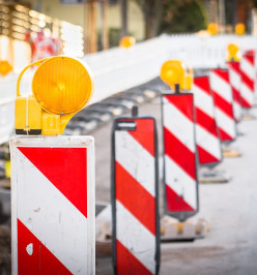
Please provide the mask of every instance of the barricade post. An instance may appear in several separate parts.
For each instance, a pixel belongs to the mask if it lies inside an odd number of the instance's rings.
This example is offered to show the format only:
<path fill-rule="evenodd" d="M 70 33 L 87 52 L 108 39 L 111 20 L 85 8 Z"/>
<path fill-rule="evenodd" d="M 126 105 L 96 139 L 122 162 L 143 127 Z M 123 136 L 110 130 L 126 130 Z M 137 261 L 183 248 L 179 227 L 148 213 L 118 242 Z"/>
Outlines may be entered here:
<path fill-rule="evenodd" d="M 242 106 L 246 111 L 253 107 L 254 101 L 254 97 L 256 78 L 256 70 L 255 65 L 256 67 L 255 60 L 255 51 L 251 50 L 244 52 L 242 58 L 240 66 L 241 76 L 242 81 L 241 88 Z M 245 119 L 253 118 L 247 112 L 244 118 Z"/>
<path fill-rule="evenodd" d="M 73 115 L 84 107 L 92 91 L 91 76 L 87 69 L 86 65 L 78 60 L 68 57 L 54 57 L 37 63 L 38 67 L 33 77 L 32 93 L 22 97 L 19 91 L 19 81 L 17 92 L 15 125 L 18 126 L 16 133 L 23 133 L 12 138 L 10 142 L 11 154 L 12 212 L 12 274 L 95 274 L 95 200 L 94 191 L 95 187 L 94 168 L 94 138 L 87 136 L 74 137 L 55 136 L 63 132 L 67 122 Z M 76 74 L 68 70 L 76 67 Z M 51 136 L 36 135 L 42 132 Z M 74 80 L 79 81 L 79 85 L 75 87 Z M 89 83 L 85 82 L 86 76 Z"/>
<path fill-rule="evenodd" d="M 220 139 L 223 143 L 222 152 L 224 157 L 238 157 L 242 154 L 235 149 L 228 146 L 231 142 L 236 140 L 237 135 L 236 128 L 236 122 L 234 114 L 233 103 L 233 98 L 232 89 L 230 83 L 229 73 L 228 69 L 219 68 L 211 70 L 210 75 L 210 79 L 211 87 L 213 94 L 215 109 L 215 113 L 217 121 Z"/>
<path fill-rule="evenodd" d="M 163 140 L 164 148 L 164 177 L 163 177 L 165 189 L 165 209 L 167 214 L 180 220 L 183 221 L 197 213 L 199 208 L 198 195 L 197 164 L 195 137 L 195 121 L 193 95 L 192 93 L 177 93 L 173 94 L 163 94 L 162 97 Z"/>
<path fill-rule="evenodd" d="M 213 98 L 211 89 L 210 88 L 209 77 L 207 75 L 194 78 L 194 82 L 192 90 L 195 100 L 196 124 L 196 138 L 197 148 L 199 163 L 202 167 L 199 172 L 199 183 L 223 183 L 228 182 L 229 179 L 227 175 L 222 171 L 213 170 L 214 167 L 219 164 L 222 160 L 222 156 L 221 143 L 219 137 L 217 125 L 215 115 Z"/>
<path fill-rule="evenodd" d="M 158 207 L 158 160 L 157 141 L 156 126 L 154 118 L 150 117 L 137 117 L 134 109 L 131 117 L 120 117 L 114 120 L 112 135 L 112 210 L 113 232 L 113 265 L 115 274 L 158 274 L 160 262 L 160 229 Z"/>
<path fill-rule="evenodd" d="M 233 98 L 233 107 L 234 117 L 236 122 L 240 122 L 242 115 L 242 101 L 240 92 L 241 88 L 241 80 L 240 63 L 240 59 L 239 46 L 238 45 L 234 43 L 230 43 L 227 48 L 228 52 L 228 57 L 227 62 L 229 73 L 229 77 L 232 90 Z"/>
<path fill-rule="evenodd" d="M 164 63 L 161 69 L 160 76 L 162 80 L 170 85 L 172 92 L 162 93 L 162 109 L 163 143 L 164 148 L 163 159 L 163 179 L 165 194 L 164 201 L 165 211 L 168 216 L 163 217 L 162 222 L 162 229 L 164 233 L 163 239 L 166 241 L 179 240 L 190 240 L 205 236 L 208 223 L 204 220 L 200 220 L 195 224 L 194 220 L 186 221 L 189 217 L 195 216 L 199 209 L 199 201 L 197 169 L 198 160 L 196 148 L 195 125 L 194 94 L 190 93 L 181 92 L 180 88 L 183 84 L 188 76 L 186 72 L 181 71 L 181 67 L 184 71 L 186 67 L 182 61 L 176 60 L 169 60 Z M 187 85 L 187 89 L 191 90 L 193 82 L 193 70 L 191 70 L 190 77 L 190 82 L 186 81 L 190 85 Z M 180 221 L 175 224 L 171 217 L 178 219 Z M 201 231 L 197 229 L 201 223 Z M 174 67 L 174 63 L 180 65 Z M 168 64 L 173 66 L 165 66 Z"/>
<path fill-rule="evenodd" d="M 240 122 L 242 117 L 242 100 L 240 91 L 241 89 L 241 78 L 240 67 L 240 63 L 235 61 L 230 61 L 226 64 L 228 64 L 229 76 L 231 86 L 233 95 L 233 107 L 234 117 L 236 122 Z"/>

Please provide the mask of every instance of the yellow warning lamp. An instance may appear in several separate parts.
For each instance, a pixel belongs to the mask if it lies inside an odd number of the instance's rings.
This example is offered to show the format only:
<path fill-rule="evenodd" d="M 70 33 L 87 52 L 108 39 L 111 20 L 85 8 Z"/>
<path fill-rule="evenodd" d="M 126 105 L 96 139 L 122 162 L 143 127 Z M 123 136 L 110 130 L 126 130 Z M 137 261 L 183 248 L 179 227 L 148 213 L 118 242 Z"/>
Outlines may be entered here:
<path fill-rule="evenodd" d="M 217 35 L 219 30 L 218 24 L 214 23 L 210 23 L 208 26 L 207 31 L 208 29 L 209 34 L 213 36 L 213 35 Z"/>
<path fill-rule="evenodd" d="M 184 90 L 188 90 L 191 89 L 193 81 L 193 71 L 191 67 L 187 64 L 186 63 L 179 60 L 168 60 L 162 65 L 160 74 L 160 78 L 170 86 L 172 90 L 176 90 L 175 89 L 176 84 L 179 84 L 180 89 Z"/>
<path fill-rule="evenodd" d="M 0 73 L 3 77 L 7 75 L 7 74 L 13 70 L 13 69 L 9 62 L 5 60 L 0 60 Z"/>
<path fill-rule="evenodd" d="M 239 51 L 239 47 L 238 45 L 234 43 L 230 43 L 227 47 L 228 54 L 227 61 L 240 61 Z"/>
<path fill-rule="evenodd" d="M 134 45 L 135 45 L 136 41 L 136 39 L 134 37 L 130 36 L 126 36 L 122 38 L 121 39 L 119 45 L 121 47 L 128 48 Z"/>
<path fill-rule="evenodd" d="M 239 24 L 236 24 L 235 29 L 235 33 L 238 35 L 244 35 L 245 33 L 245 25 L 241 23 L 237 23 Z"/>
<path fill-rule="evenodd" d="M 91 74 L 86 65 L 79 60 L 74 58 L 63 56 L 58 56 L 44 59 L 33 63 L 26 67 L 21 73 L 18 79 L 17 86 L 17 97 L 15 103 L 15 128 L 17 134 L 30 134 L 59 135 L 63 132 L 69 120 L 88 103 L 92 94 L 93 86 Z M 25 96 L 21 96 L 20 91 L 20 84 L 23 74 L 33 66 L 37 66 L 32 82 L 32 95 Z"/>
<path fill-rule="evenodd" d="M 180 60 L 168 60 L 162 65 L 160 73 L 160 78 L 170 86 L 172 90 L 175 90 L 175 84 L 179 84 L 181 87 L 181 85 L 183 78 L 184 73 L 184 69 Z"/>

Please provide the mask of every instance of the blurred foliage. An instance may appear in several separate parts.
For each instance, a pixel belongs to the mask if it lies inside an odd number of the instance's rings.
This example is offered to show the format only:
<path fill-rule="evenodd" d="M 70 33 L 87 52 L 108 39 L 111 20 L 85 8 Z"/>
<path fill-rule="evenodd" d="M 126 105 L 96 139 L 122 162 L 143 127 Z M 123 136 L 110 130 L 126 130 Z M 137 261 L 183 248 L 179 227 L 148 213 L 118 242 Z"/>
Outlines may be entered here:
<path fill-rule="evenodd" d="M 254 7 L 257 8 L 257 0 L 253 0 L 251 1 Z"/>
<path fill-rule="evenodd" d="M 163 19 L 160 25 L 159 33 L 165 32 L 168 33 L 179 33 L 192 32 L 196 32 L 203 29 L 206 29 L 207 25 L 207 19 L 204 8 L 203 9 L 202 3 L 198 0 L 184 0 L 176 1 L 168 0 L 163 2 Z"/>
<path fill-rule="evenodd" d="M 133 0 L 138 3 L 142 10 L 145 16 L 146 28 L 145 32 L 146 34 L 146 38 L 152 37 L 164 32 L 169 33 L 177 33 L 194 32 L 198 31 L 202 29 L 206 29 L 207 25 L 207 19 L 201 0 Z"/>
<path fill-rule="evenodd" d="M 121 30 L 120 28 L 110 28 L 109 27 L 108 32 L 109 48 L 111 48 L 119 46 Z M 102 32 L 99 30 L 97 34 L 97 36 L 98 46 L 97 44 L 98 51 L 102 50 Z M 128 35 L 133 36 L 133 33 L 129 32 Z"/>
<path fill-rule="evenodd" d="M 115 47 L 119 45 L 120 36 L 121 30 L 120 28 L 110 28 L 108 32 L 109 45 L 110 49 L 111 47 Z"/>

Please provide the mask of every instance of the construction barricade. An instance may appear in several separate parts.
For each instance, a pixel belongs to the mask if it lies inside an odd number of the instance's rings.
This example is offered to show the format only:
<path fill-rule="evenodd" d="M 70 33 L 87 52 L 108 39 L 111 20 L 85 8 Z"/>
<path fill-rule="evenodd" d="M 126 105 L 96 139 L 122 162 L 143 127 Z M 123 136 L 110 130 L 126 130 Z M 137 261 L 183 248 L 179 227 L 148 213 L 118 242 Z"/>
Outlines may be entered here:
<path fill-rule="evenodd" d="M 214 109 L 214 105 L 213 101 L 212 92 L 210 88 L 209 77 L 207 76 L 195 77 L 193 86 L 192 91 L 194 95 L 195 102 L 196 122 L 196 140 L 199 160 L 199 164 L 204 165 L 213 165 L 221 162 L 222 158 L 221 145 L 218 133 Z"/>
<path fill-rule="evenodd" d="M 75 58 L 60 56 L 37 61 L 24 68 L 18 79 L 15 106 L 15 128 L 17 136 L 11 140 L 12 215 L 12 274 L 95 274 L 95 181 L 94 142 L 93 138 L 88 136 L 66 137 L 60 136 L 63 132 L 68 121 L 87 104 L 92 92 L 92 77 L 87 65 Z M 25 72 L 33 66 L 37 67 L 32 80 L 31 91 L 27 90 L 27 94 L 20 94 L 20 83 Z"/>
<path fill-rule="evenodd" d="M 229 73 L 227 69 L 218 68 L 211 70 L 210 75 L 210 79 L 211 89 L 213 94 L 215 107 L 215 112 L 219 133 L 220 140 L 228 142 L 236 139 L 236 127 L 233 108 L 233 98 L 232 91 L 229 78 Z"/>
<path fill-rule="evenodd" d="M 247 51 L 243 54 L 240 66 L 242 82 L 241 87 L 242 107 L 250 109 L 249 108 L 253 107 L 254 99 L 255 83 L 256 79 L 255 58 L 255 52 L 253 51 Z"/>
<path fill-rule="evenodd" d="M 95 218 L 94 183 L 94 140 L 90 137 L 36 137 L 16 136 L 11 141 L 12 173 L 12 274 L 95 274 L 95 231 L 94 222 Z"/>
<path fill-rule="evenodd" d="M 150 117 L 134 117 L 130 118 L 117 118 L 114 122 L 112 137 L 112 200 L 113 234 L 113 262 L 115 274 L 158 274 L 160 262 L 160 229 L 158 209 L 158 163 L 157 140 L 155 120 Z"/>
<path fill-rule="evenodd" d="M 183 221 L 189 217 L 195 215 L 198 211 L 199 206 L 198 199 L 197 163 L 196 155 L 195 134 L 195 124 L 193 94 L 189 93 L 162 94 L 163 135 L 164 143 L 164 167 L 165 209 L 167 214 Z"/>
<path fill-rule="evenodd" d="M 232 61 L 231 61 L 227 63 L 229 72 L 229 77 L 233 95 L 233 107 L 234 117 L 236 122 L 240 122 L 242 115 L 242 107 L 241 88 L 241 77 L 240 66 L 240 62 Z"/>

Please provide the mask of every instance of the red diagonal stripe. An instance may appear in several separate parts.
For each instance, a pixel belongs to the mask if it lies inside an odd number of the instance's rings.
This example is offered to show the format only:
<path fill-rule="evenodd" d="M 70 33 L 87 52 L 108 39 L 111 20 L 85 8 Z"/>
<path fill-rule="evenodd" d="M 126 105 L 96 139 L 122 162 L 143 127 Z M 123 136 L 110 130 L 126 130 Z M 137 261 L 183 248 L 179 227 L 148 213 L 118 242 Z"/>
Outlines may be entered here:
<path fill-rule="evenodd" d="M 196 179 L 196 171 L 195 154 L 192 152 L 180 141 L 165 127 L 164 128 L 164 145 L 165 155 L 169 156 L 175 163 L 179 166 L 194 180 Z M 168 169 L 167 166 L 166 169 Z"/>
<path fill-rule="evenodd" d="M 211 93 L 209 81 L 209 77 L 207 76 L 200 76 L 202 77 L 198 77 L 194 78 L 194 84 L 197 86 L 202 90 L 209 95 L 211 95 Z"/>
<path fill-rule="evenodd" d="M 148 275 L 152 274 L 132 253 L 118 240 L 116 238 L 116 258 L 117 270 L 117 274 L 124 275 Z"/>
<path fill-rule="evenodd" d="M 166 194 L 167 210 L 171 212 L 192 212 L 196 210 L 191 206 L 184 200 L 182 196 L 178 195 L 171 187 L 166 184 Z"/>
<path fill-rule="evenodd" d="M 116 192 L 116 199 L 127 208 L 129 212 L 135 216 L 152 234 L 156 235 L 156 230 L 155 226 L 156 222 L 154 214 L 155 212 L 155 198 L 138 182 L 133 178 L 116 160 L 115 165 Z"/>
<path fill-rule="evenodd" d="M 17 147 L 37 168 L 71 203 L 87 218 L 87 153 L 86 148 L 62 148 L 30 147 Z"/>
<path fill-rule="evenodd" d="M 228 62 L 228 64 L 236 73 L 240 74 L 241 70 L 240 72 L 240 62 L 236 62 L 234 61 L 232 62 Z"/>
<path fill-rule="evenodd" d="M 214 73 L 224 80 L 229 86 L 229 73 L 227 69 L 213 69 L 212 72 Z"/>
<path fill-rule="evenodd" d="M 169 95 L 165 95 L 164 97 L 174 106 L 184 115 L 191 121 L 194 122 L 194 118 L 193 116 L 194 112 L 193 95 L 194 94 L 173 94 Z"/>
<path fill-rule="evenodd" d="M 154 133 L 155 130 L 154 125 L 154 120 L 152 119 L 134 119 L 127 118 L 129 119 L 122 119 L 119 121 L 131 121 L 136 122 L 136 130 L 134 131 L 127 131 L 139 144 L 153 156 L 155 156 L 155 152 Z"/>
<path fill-rule="evenodd" d="M 40 274 L 61 274 L 65 275 L 68 274 L 72 274 L 56 257 L 47 247 L 30 232 L 22 222 L 18 218 L 17 222 L 18 240 L 18 275 L 27 275 L 31 274 L 35 275 Z M 32 255 L 29 255 L 26 249 L 31 243 L 33 250 Z"/>
<path fill-rule="evenodd" d="M 196 124 L 197 124 L 201 126 L 211 134 L 216 137 L 218 137 L 217 128 L 216 122 L 214 118 L 212 118 L 201 110 L 202 109 L 196 108 Z"/>
<path fill-rule="evenodd" d="M 221 142 L 222 141 L 231 141 L 236 139 L 232 137 L 226 132 L 221 128 L 217 129 L 219 130 L 219 134 Z"/>
<path fill-rule="evenodd" d="M 242 83 L 243 83 L 248 87 L 251 92 L 254 92 L 254 80 L 248 77 L 244 71 L 241 71 L 241 79 Z"/>
<path fill-rule="evenodd" d="M 214 91 L 213 95 L 214 99 L 215 106 L 222 110 L 225 113 L 233 120 L 234 120 L 234 117 L 233 108 L 232 104 L 228 102 L 217 93 Z"/>
<path fill-rule="evenodd" d="M 236 102 L 241 105 L 241 97 L 240 92 L 236 87 L 232 86 L 233 98 L 235 101 Z"/>
<path fill-rule="evenodd" d="M 253 67 L 254 65 L 254 54 L 256 53 L 252 52 L 254 53 L 248 52 L 247 53 L 243 55 L 243 58 L 247 60 Z"/>
<path fill-rule="evenodd" d="M 215 157 L 208 152 L 204 149 L 201 146 L 197 145 L 198 154 L 199 158 L 199 162 L 201 165 L 213 163 L 218 163 L 220 160 Z"/>
<path fill-rule="evenodd" d="M 153 119 L 136 119 L 137 129 L 140 129 L 140 132 L 139 130 L 133 131 L 128 131 L 128 132 L 134 139 L 138 141 L 138 143 L 142 146 L 153 156 L 155 156 L 155 152 L 154 135 L 154 123 Z"/>
<path fill-rule="evenodd" d="M 242 97 L 242 99 L 241 103 L 243 108 L 252 108 L 253 105 L 247 101 Z"/>

